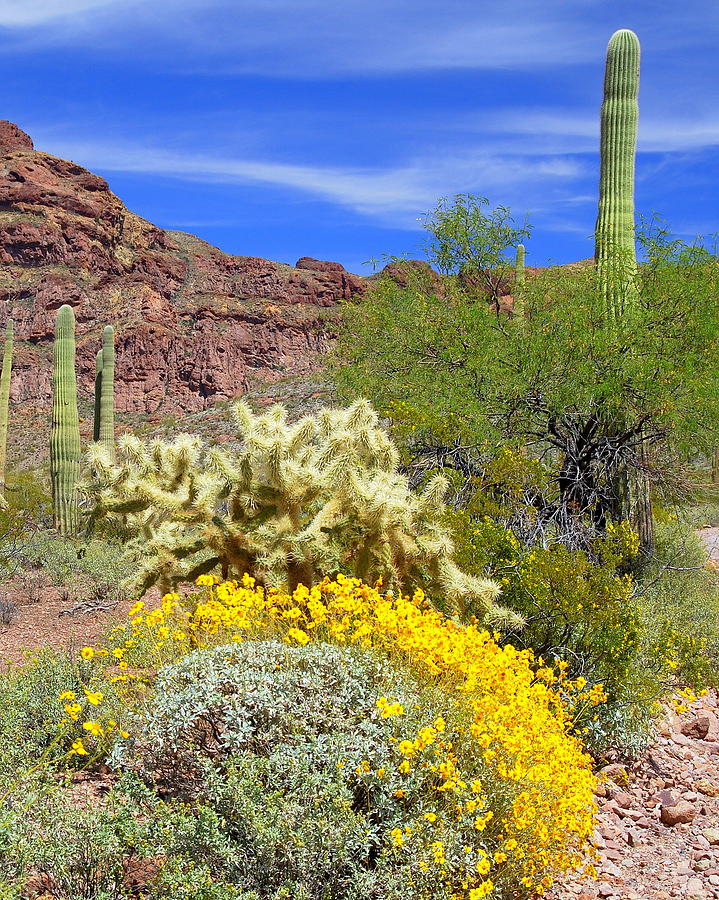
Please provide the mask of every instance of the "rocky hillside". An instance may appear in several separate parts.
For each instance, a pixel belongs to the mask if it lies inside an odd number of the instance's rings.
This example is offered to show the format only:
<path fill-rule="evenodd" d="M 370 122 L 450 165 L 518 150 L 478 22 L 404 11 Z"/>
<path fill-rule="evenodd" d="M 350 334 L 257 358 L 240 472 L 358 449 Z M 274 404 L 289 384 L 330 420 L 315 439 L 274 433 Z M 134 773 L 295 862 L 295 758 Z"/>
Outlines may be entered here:
<path fill-rule="evenodd" d="M 303 258 L 294 267 L 256 258 L 229 255 L 189 234 L 162 230 L 126 209 L 104 179 L 75 164 L 35 150 L 31 138 L 12 123 L 0 121 L 0 330 L 8 317 L 14 318 L 17 341 L 11 396 L 17 409 L 48 409 L 51 396 L 51 357 L 55 310 L 64 302 L 74 306 L 78 328 L 78 369 L 81 397 L 91 399 L 96 355 L 103 325 L 113 323 L 117 332 L 117 410 L 154 416 L 204 410 L 216 400 L 240 396 L 249 388 L 289 375 L 305 375 L 314 372 L 336 326 L 337 302 L 364 291 L 364 281 L 335 263 Z"/>

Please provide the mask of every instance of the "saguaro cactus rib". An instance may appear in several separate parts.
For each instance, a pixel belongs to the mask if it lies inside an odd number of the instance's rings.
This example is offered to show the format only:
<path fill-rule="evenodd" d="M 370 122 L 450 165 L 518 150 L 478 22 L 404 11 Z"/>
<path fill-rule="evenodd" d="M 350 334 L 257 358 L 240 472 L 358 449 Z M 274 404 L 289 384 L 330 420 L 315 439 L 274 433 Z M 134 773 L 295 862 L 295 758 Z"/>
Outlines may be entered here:
<path fill-rule="evenodd" d="M 100 441 L 101 398 L 102 388 L 103 351 L 102 349 L 97 352 L 96 357 L 95 387 L 94 400 L 93 442 Z"/>

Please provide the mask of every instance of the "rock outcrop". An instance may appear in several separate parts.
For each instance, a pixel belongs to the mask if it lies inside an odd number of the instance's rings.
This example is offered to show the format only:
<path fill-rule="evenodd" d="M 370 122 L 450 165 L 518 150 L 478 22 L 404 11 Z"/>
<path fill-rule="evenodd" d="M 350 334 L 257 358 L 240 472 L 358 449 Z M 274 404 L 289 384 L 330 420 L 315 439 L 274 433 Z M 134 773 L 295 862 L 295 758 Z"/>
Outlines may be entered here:
<path fill-rule="evenodd" d="M 10 122 L 0 122 L 0 330 L 9 316 L 14 319 L 17 345 L 11 392 L 13 401 L 46 409 L 50 403 L 50 359 L 55 310 L 65 302 L 74 306 L 78 328 L 78 369 L 81 397 L 92 397 L 95 357 L 104 324 L 115 325 L 117 336 L 116 390 L 118 410 L 143 413 L 175 413 L 202 410 L 217 400 L 240 396 L 251 385 L 318 370 L 320 354 L 328 347 L 336 328 L 337 303 L 364 291 L 364 279 L 347 272 L 341 265 L 303 257 L 295 267 L 256 258 L 229 255 L 189 234 L 162 230 L 126 209 L 104 179 L 71 162 L 34 150 L 31 138 Z"/>

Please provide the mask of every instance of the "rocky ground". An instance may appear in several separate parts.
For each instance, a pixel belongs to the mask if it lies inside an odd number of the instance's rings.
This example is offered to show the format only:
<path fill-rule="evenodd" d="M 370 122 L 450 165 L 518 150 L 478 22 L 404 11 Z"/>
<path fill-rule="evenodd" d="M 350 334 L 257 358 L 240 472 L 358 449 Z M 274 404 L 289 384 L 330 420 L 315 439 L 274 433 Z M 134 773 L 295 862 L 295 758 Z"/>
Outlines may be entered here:
<path fill-rule="evenodd" d="M 719 897 L 719 704 L 715 692 L 692 703 L 684 713 L 677 714 L 669 707 L 659 724 L 656 738 L 641 758 L 632 765 L 611 764 L 603 770 L 598 799 L 599 810 L 593 842 L 598 852 L 597 879 L 577 877 L 554 891 L 552 900 L 672 900 L 679 897 L 688 900 L 711 900 Z"/>
<path fill-rule="evenodd" d="M 597 879 L 576 877 L 553 892 L 553 900 L 675 900 L 712 900 L 719 897 L 719 700 L 715 691 L 693 703 L 679 715 L 669 706 L 658 723 L 655 740 L 639 760 L 628 766 L 613 764 L 603 770 L 598 799 L 599 807 L 594 842 L 598 854 Z M 707 527 L 697 531 L 711 560 L 719 562 L 719 528 Z"/>

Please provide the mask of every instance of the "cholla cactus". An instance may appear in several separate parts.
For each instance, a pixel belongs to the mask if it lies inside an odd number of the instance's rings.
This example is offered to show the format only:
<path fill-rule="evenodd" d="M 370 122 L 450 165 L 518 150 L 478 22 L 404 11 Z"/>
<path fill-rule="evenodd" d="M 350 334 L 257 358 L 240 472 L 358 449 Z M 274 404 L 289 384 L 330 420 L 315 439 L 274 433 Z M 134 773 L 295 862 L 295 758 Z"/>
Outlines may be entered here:
<path fill-rule="evenodd" d="M 348 408 L 324 411 L 289 425 L 285 408 L 278 405 L 256 417 L 244 402 L 233 408 L 240 444 L 235 451 L 205 446 L 199 437 L 183 435 L 168 443 L 158 440 L 146 445 L 131 435 L 119 439 L 117 464 L 104 447 L 95 444 L 90 451 L 91 478 L 83 488 L 95 503 L 93 519 L 107 518 L 127 528 L 144 559 L 135 587 L 141 591 L 158 582 L 163 589 L 218 568 L 224 576 L 248 573 L 268 586 L 312 585 L 325 576 L 338 572 L 354 575 L 370 583 L 382 576 L 385 587 L 408 591 L 420 585 L 432 595 L 445 598 L 452 612 L 478 616 L 498 624 L 516 624 L 517 617 L 493 604 L 500 590 L 494 581 L 467 576 L 453 562 L 453 544 L 442 522 L 446 483 L 437 475 L 419 496 L 410 490 L 406 477 L 398 472 L 398 453 L 368 402 L 359 401 Z"/>

